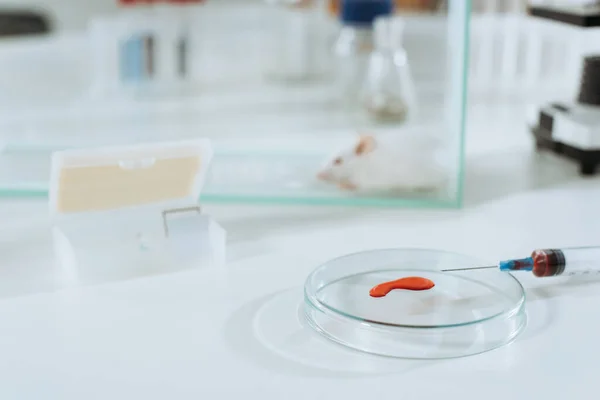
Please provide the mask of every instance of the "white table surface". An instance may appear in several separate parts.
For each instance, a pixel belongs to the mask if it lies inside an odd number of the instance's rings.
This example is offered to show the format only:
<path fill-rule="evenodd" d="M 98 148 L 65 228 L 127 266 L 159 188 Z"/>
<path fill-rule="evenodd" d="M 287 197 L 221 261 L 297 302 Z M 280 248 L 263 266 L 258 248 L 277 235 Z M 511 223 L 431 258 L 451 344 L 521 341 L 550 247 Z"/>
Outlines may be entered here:
<path fill-rule="evenodd" d="M 400 246 L 443 249 L 475 255 L 489 262 L 528 254 L 533 248 L 597 244 L 600 233 L 600 181 L 578 177 L 576 165 L 549 155 L 534 155 L 521 108 L 498 106 L 472 106 L 468 142 L 466 205 L 460 210 L 347 209 L 225 205 L 210 205 L 205 208 L 228 230 L 228 265 L 224 268 L 195 270 L 69 290 L 0 299 L 0 399 L 170 399 L 229 398 L 348 399 L 381 398 L 426 399 L 450 398 L 498 400 L 531 398 L 538 399 L 594 399 L 598 359 L 595 350 L 600 323 L 594 310 L 600 303 L 600 282 L 518 276 L 527 288 L 528 327 L 513 344 L 487 353 L 460 359 L 422 362 L 371 357 L 330 343 L 300 325 L 298 317 L 304 279 L 321 261 L 359 250 Z M 3 271 L 51 263 L 40 254 L 20 248 L 24 243 L 20 238 L 36 235 L 36 224 L 46 219 L 46 201 L 14 199 L 0 201 L 0 264 Z"/>
<path fill-rule="evenodd" d="M 507 132 L 503 146 L 498 132 L 470 129 L 466 206 L 461 210 L 392 210 L 210 206 L 206 208 L 228 229 L 229 263 L 225 268 L 190 271 L 64 291 L 5 299 L 0 302 L 0 355 L 0 399 L 51 399 L 140 398 L 151 399 L 234 398 L 364 398 L 368 396 L 415 399 L 457 398 L 470 399 L 542 398 L 561 399 L 568 394 L 577 399 L 594 398 L 597 330 L 600 326 L 594 310 L 600 303 L 600 282 L 570 282 L 563 279 L 534 279 L 519 275 L 527 288 L 529 325 L 513 345 L 479 355 L 455 360 L 423 362 L 385 359 L 359 354 L 327 342 L 299 324 L 297 314 L 304 279 L 316 265 L 333 257 L 358 250 L 396 246 L 435 248 L 467 253 L 489 261 L 527 254 L 532 248 L 595 244 L 600 233 L 599 180 L 577 178 L 575 165 L 548 155 L 534 155 L 523 128 Z M 4 200 L 0 209 L 3 225 L 0 246 L 18 246 L 10 226 L 27 226 L 45 218 L 44 200 Z M 25 268 L 24 263 L 50 263 L 24 251 L 27 258 L 9 257 L 2 260 L 3 268 Z"/>

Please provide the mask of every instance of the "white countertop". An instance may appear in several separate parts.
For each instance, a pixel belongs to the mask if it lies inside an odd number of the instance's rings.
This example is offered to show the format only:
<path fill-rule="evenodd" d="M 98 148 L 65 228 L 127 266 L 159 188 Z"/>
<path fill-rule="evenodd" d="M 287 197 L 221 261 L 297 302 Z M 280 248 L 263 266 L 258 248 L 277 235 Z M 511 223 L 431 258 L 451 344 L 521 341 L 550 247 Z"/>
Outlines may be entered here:
<path fill-rule="evenodd" d="M 484 354 L 459 359 L 423 362 L 381 358 L 358 353 L 330 343 L 301 325 L 298 318 L 304 279 L 317 265 L 333 257 L 366 249 L 394 247 L 436 248 L 469 254 L 489 261 L 526 255 L 535 247 L 597 245 L 600 234 L 600 180 L 579 178 L 575 164 L 544 154 L 534 155 L 521 108 L 472 106 L 468 142 L 466 204 L 462 210 L 422 210 L 210 205 L 204 208 L 228 230 L 228 265 L 224 268 L 195 270 L 55 292 L 0 299 L 0 399 L 226 399 L 236 397 L 270 399 L 353 399 L 376 398 L 428 399 L 449 398 L 498 400 L 529 399 L 593 399 L 598 359 L 594 350 L 600 325 L 594 311 L 600 303 L 600 281 L 579 281 L 562 278 L 534 279 L 527 275 L 517 275 L 527 289 L 528 326 L 513 344 Z M 28 249 L 26 244 L 46 217 L 45 199 L 7 199 L 0 201 L 0 277 L 27 272 L 29 268 L 50 265 L 43 252 Z"/>
<path fill-rule="evenodd" d="M 206 209 L 229 230 L 227 268 L 190 271 L 51 293 L 3 299 L 0 303 L 2 330 L 0 337 L 0 398 L 7 399 L 178 398 L 281 398 L 334 398 L 397 397 L 411 399 L 459 398 L 466 399 L 546 398 L 561 399 L 568 394 L 577 399 L 593 398 L 597 357 L 590 349 L 596 346 L 598 324 L 594 309 L 600 302 L 600 282 L 571 283 L 563 279 L 535 279 L 518 274 L 527 289 L 528 328 L 513 344 L 484 354 L 455 360 L 423 362 L 379 358 L 357 353 L 327 342 L 299 324 L 297 315 L 304 278 L 318 264 L 333 257 L 357 250 L 398 246 L 445 249 L 478 256 L 493 262 L 500 258 L 524 255 L 536 247 L 597 244 L 600 190 L 598 179 L 578 179 L 575 166 L 550 156 L 532 154 L 523 130 L 520 136 L 511 132 L 515 145 L 470 151 L 466 207 L 462 210 L 391 210 L 210 206 Z M 45 218 L 44 200 L 4 200 L 0 212 L 5 227 Z M 0 243 L 3 249 L 2 271 L 24 268 L 29 264 L 50 262 L 26 251 L 17 252 L 18 242 L 5 228 Z M 485 132 L 476 131 L 471 143 L 477 143 Z"/>

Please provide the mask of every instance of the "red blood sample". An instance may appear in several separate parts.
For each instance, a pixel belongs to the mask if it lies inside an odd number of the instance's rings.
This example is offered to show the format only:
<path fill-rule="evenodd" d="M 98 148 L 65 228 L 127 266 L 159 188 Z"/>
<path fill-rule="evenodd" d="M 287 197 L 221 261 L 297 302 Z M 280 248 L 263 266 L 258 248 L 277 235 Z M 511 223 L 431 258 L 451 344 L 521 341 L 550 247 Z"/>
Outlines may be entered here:
<path fill-rule="evenodd" d="M 531 256 L 534 262 L 533 269 L 533 274 L 538 277 L 544 277 L 560 275 L 564 272 L 565 264 L 565 257 L 561 250 L 545 249 L 543 250 L 535 250 Z"/>
<path fill-rule="evenodd" d="M 415 291 L 429 290 L 435 286 L 434 282 L 426 278 L 420 277 L 407 277 L 399 279 L 393 281 L 382 283 L 372 288 L 369 293 L 371 297 L 383 297 L 387 295 L 390 291 L 397 289 L 401 289 Z"/>

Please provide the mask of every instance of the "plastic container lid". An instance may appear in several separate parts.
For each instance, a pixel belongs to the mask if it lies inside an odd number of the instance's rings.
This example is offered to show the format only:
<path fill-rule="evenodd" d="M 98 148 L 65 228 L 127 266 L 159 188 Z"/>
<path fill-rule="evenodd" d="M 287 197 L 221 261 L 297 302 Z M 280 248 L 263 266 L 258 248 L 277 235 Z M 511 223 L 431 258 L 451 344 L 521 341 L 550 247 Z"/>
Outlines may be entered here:
<path fill-rule="evenodd" d="M 343 23 L 353 25 L 362 25 L 371 26 L 376 18 L 380 16 L 393 14 L 393 5 L 392 0 L 342 0 L 341 5 L 340 16 Z"/>
<path fill-rule="evenodd" d="M 213 154 L 210 141 L 204 139 L 199 140 L 144 144 L 125 146 L 67 150 L 52 153 L 51 176 L 49 193 L 50 213 L 54 216 L 113 210 L 150 205 L 183 207 L 197 204 Z"/>
<path fill-rule="evenodd" d="M 310 327 L 331 340 L 357 350 L 380 355 L 405 358 L 424 359 L 452 358 L 480 353 L 502 346 L 513 341 L 526 325 L 524 289 L 510 273 L 490 269 L 466 271 L 441 272 L 442 269 L 475 267 L 481 263 L 467 256 L 440 251 L 415 249 L 393 249 L 362 252 L 335 259 L 320 266 L 307 279 L 305 285 L 305 315 Z M 421 291 L 394 290 L 384 297 L 370 297 L 369 290 L 376 285 L 408 276 L 420 276 L 431 280 L 436 284 L 432 289 Z"/>

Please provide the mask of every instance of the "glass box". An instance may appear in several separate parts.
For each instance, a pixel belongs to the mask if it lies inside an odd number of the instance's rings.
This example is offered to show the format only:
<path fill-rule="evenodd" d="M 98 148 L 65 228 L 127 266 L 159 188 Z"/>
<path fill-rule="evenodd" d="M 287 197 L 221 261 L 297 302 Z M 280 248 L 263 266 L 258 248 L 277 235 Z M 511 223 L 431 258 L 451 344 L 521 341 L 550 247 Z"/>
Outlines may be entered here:
<path fill-rule="evenodd" d="M 131 37 L 120 37 L 112 27 L 132 14 L 130 9 L 91 18 L 88 31 L 62 33 L 40 39 L 10 39 L 0 46 L 0 103 L 4 111 L 0 117 L 0 196 L 48 196 L 51 152 L 64 149 L 196 138 L 210 139 L 215 151 L 201 202 L 223 202 L 420 207 L 460 207 L 462 197 L 470 1 L 461 0 L 424 2 L 422 7 L 390 1 L 391 8 L 365 17 L 364 4 L 386 0 L 302 1 L 209 1 L 194 5 L 193 13 L 169 9 L 168 3 L 145 10 L 134 20 L 149 36 L 158 35 L 150 43 L 166 43 L 160 32 L 174 33 L 168 26 L 149 33 L 154 21 L 172 24 L 185 15 L 186 53 L 185 79 L 166 79 L 153 86 L 144 81 L 120 85 L 119 78 L 106 73 L 98 63 L 110 48 L 111 57 L 104 60 L 107 69 L 118 70 L 119 56 L 115 49 L 124 43 L 142 53 L 130 40 L 136 35 L 133 28 L 122 31 Z M 318 56 L 305 70 L 307 79 L 281 79 L 286 70 L 273 75 L 284 48 L 288 67 Z M 181 57 L 181 47 L 166 50 L 164 45 L 150 45 L 154 68 L 169 64 L 163 57 Z M 347 93 L 348 84 L 354 85 L 356 98 Z M 285 17 L 295 21 L 288 33 Z M 111 90 L 97 90 L 107 84 Z M 309 47 L 318 42 L 319 49 Z"/>

